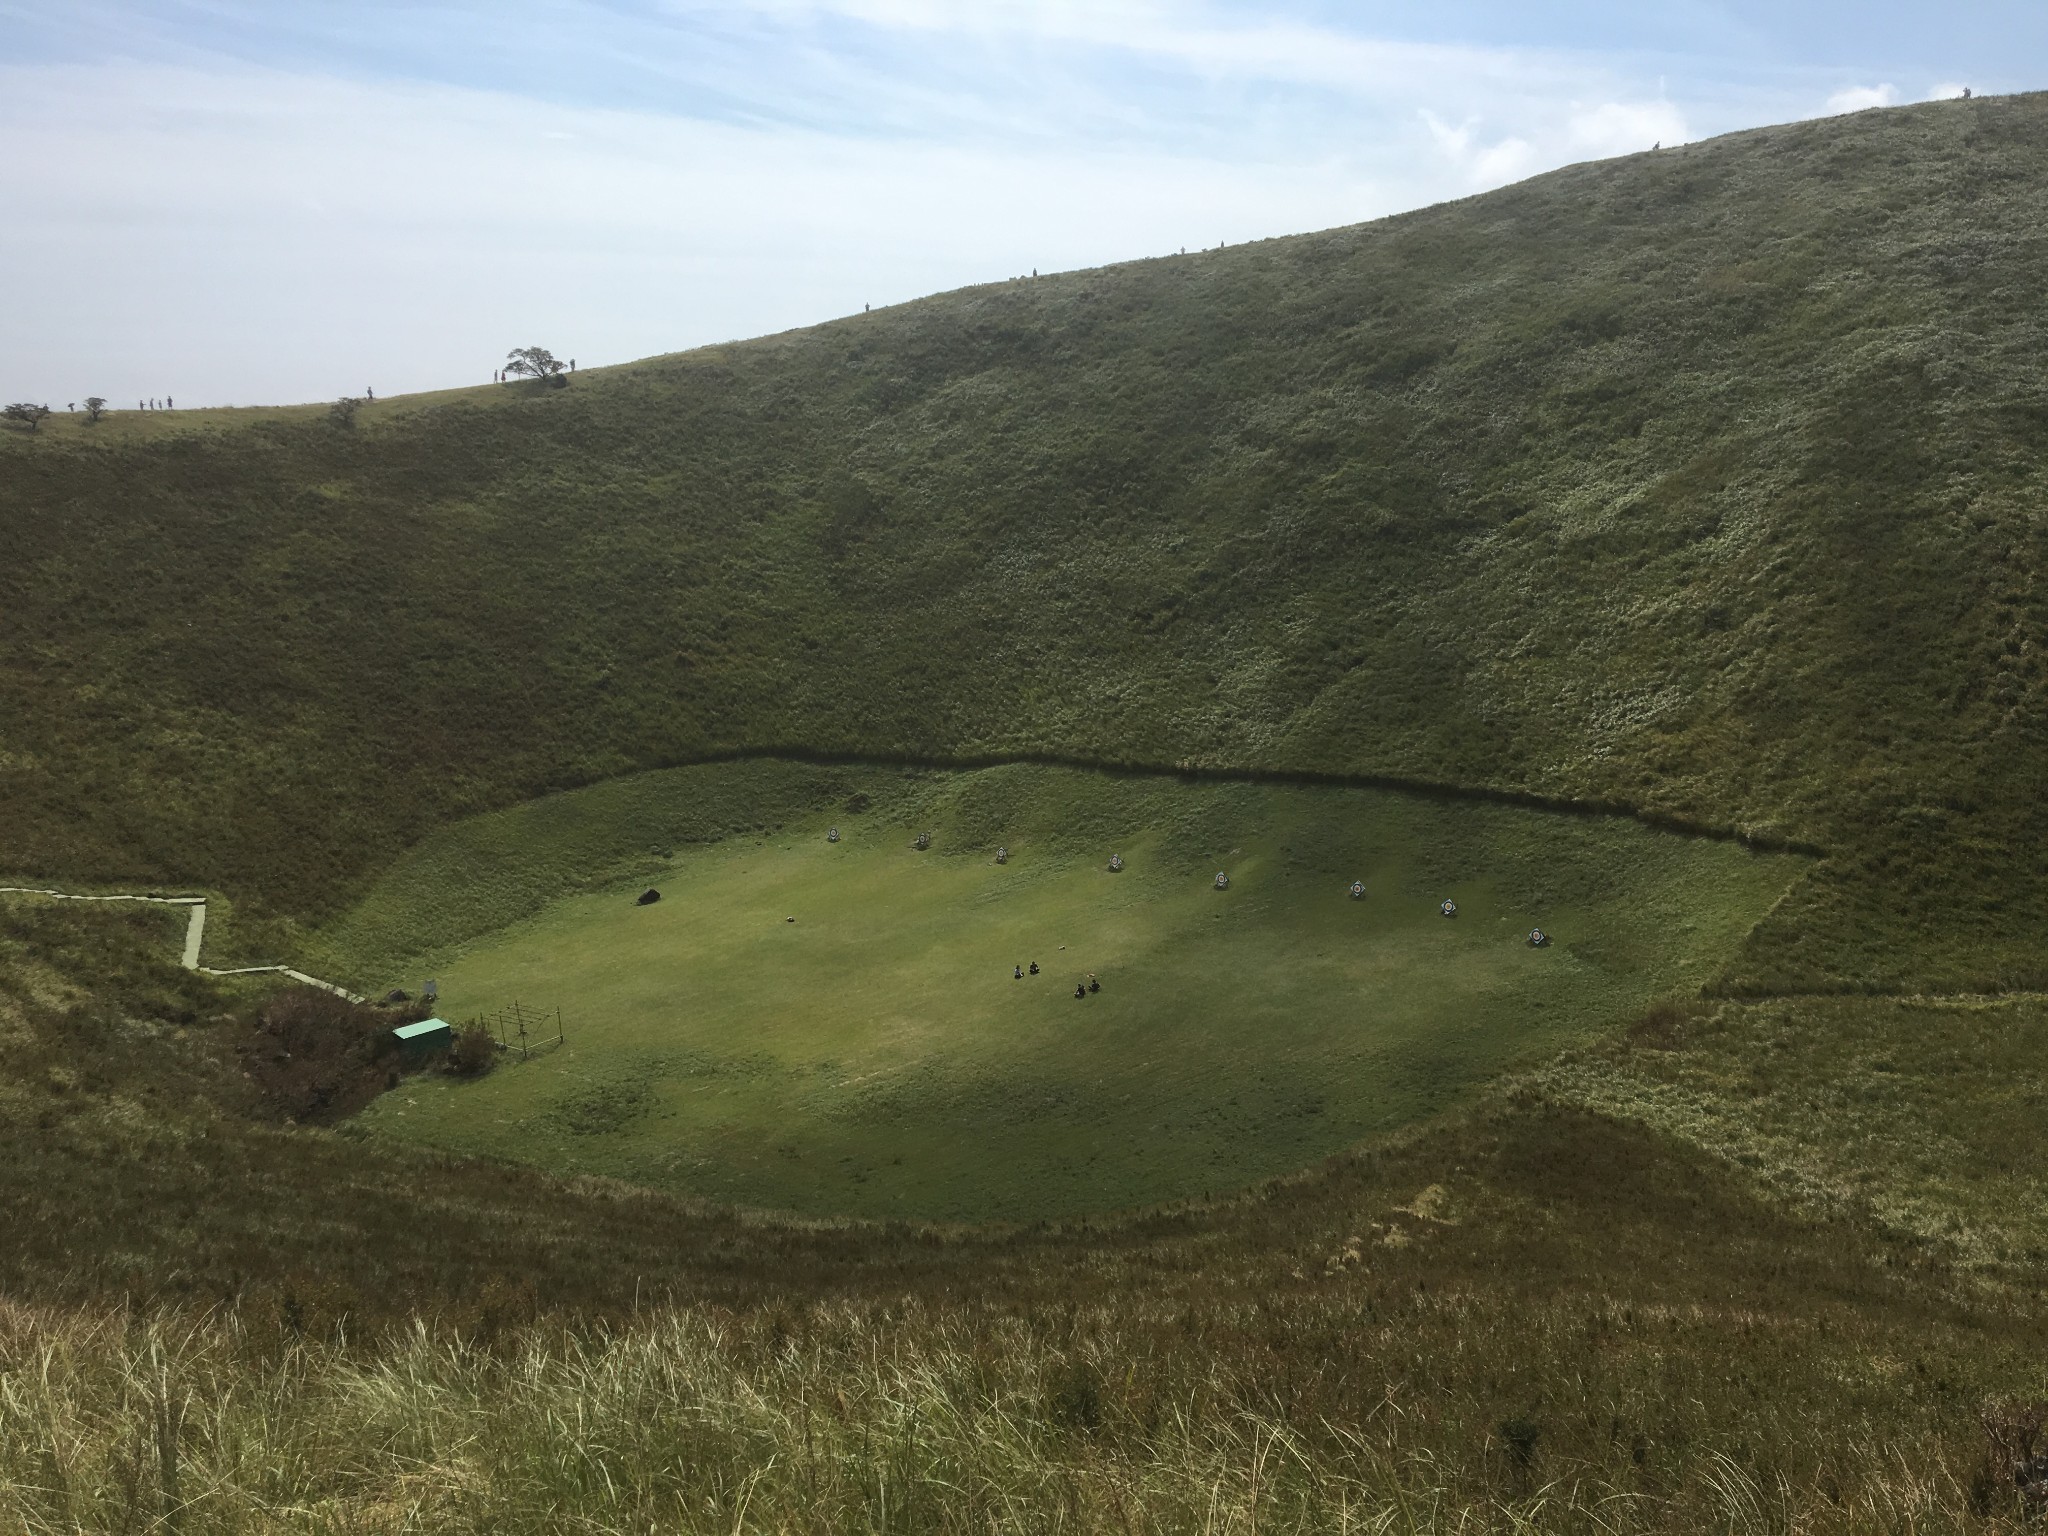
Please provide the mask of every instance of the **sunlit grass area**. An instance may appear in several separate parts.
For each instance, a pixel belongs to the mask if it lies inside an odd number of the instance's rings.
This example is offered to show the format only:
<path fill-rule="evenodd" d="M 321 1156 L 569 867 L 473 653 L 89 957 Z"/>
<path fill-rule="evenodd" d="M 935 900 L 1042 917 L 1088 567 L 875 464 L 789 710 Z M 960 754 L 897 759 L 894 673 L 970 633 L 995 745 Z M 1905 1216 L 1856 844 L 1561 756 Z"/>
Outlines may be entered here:
<path fill-rule="evenodd" d="M 1697 990 L 1805 862 L 1598 818 L 1361 790 L 1177 783 L 1037 767 L 952 775 L 856 774 L 858 812 L 824 811 L 640 864 L 629 880 L 561 898 L 535 915 L 432 956 L 444 1013 L 459 1020 L 520 1005 L 564 1018 L 566 1044 L 474 1083 L 421 1079 L 372 1107 L 362 1123 L 384 1134 L 748 1203 L 817 1212 L 1023 1219 L 1236 1189 L 1442 1107 L 1507 1063 L 1616 1022 L 1668 990 Z M 569 847 L 603 847 L 602 808 L 645 816 L 663 797 L 726 799 L 726 780 L 760 770 L 731 764 L 656 776 L 630 793 L 594 793 L 449 833 L 365 905 L 431 912 L 437 879 L 459 882 L 485 842 L 525 835 L 558 841 L 522 855 L 569 878 Z M 846 771 L 808 769 L 820 789 Z M 636 904 L 650 880 L 663 900 Z"/>

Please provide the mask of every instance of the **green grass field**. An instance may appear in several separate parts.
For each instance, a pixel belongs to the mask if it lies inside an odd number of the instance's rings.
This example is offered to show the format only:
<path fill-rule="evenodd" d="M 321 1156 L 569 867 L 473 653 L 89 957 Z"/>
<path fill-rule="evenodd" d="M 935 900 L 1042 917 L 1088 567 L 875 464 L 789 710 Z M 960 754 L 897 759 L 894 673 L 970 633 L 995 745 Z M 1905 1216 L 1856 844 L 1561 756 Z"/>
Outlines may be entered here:
<path fill-rule="evenodd" d="M 1236 1189 L 1437 1109 L 1507 1064 L 1711 976 L 1802 864 L 1629 823 L 1361 790 L 1177 783 L 1034 767 L 920 776 L 787 765 L 679 769 L 472 823 L 403 868 L 369 905 L 421 913 L 499 840 L 539 839 L 525 855 L 563 884 L 596 882 L 526 918 L 416 958 L 438 972 L 445 1014 L 458 1019 L 521 1004 L 563 1011 L 567 1045 L 473 1083 L 419 1078 L 371 1108 L 363 1122 L 378 1133 L 757 1205 L 819 1213 L 1022 1220 Z M 589 864 L 616 818 L 648 817 L 660 799 L 715 800 L 769 770 L 822 801 L 856 783 L 850 803 L 613 871 Z M 642 909 L 633 898 L 651 878 L 665 899 Z M 1077 1000 L 1075 984 L 1092 971 L 1103 990 Z M 1555 935 L 1547 950 L 1525 942 L 1536 924 Z"/>

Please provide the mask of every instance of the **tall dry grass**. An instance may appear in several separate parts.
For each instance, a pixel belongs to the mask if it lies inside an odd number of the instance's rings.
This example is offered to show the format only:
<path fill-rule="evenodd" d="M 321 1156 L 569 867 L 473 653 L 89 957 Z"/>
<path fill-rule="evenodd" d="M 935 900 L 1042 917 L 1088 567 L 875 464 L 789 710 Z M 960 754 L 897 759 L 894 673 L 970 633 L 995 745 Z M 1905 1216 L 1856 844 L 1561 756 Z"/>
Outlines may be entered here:
<path fill-rule="evenodd" d="M 762 1326 L 683 1309 L 603 1332 L 534 1331 L 484 1344 L 421 1326 L 371 1347 L 301 1340 L 276 1348 L 229 1310 L 197 1319 L 0 1306 L 0 1529 L 22 1532 L 807 1532 L 1325 1533 L 1925 1532 L 2019 1530 L 2014 1509 L 1977 1515 L 1950 1446 L 1907 1440 L 1827 1447 L 1825 1478 L 1793 1475 L 1801 1427 L 1788 1423 L 1766 1466 L 1729 1445 L 1703 1449 L 1675 1479 L 1515 1450 L 1512 1429 L 1475 1448 L 1455 1406 L 1389 1390 L 1378 1409 L 1345 1423 L 1298 1421 L 1252 1377 L 1211 1360 L 1186 1362 L 1161 1392 L 1093 1336 L 1059 1348 L 1026 1324 L 827 1306 Z"/>

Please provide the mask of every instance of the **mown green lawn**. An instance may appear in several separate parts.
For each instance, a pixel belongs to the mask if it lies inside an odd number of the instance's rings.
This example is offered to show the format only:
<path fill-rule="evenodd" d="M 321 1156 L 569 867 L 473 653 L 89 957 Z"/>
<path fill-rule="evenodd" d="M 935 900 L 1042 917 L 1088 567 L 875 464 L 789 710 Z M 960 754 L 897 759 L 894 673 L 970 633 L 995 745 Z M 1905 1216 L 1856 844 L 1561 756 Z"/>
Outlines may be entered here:
<path fill-rule="evenodd" d="M 1654 832 L 1632 823 L 1367 791 L 1178 783 L 1032 768 L 903 779 L 868 769 L 867 811 L 821 810 L 770 831 L 687 848 L 658 865 L 659 904 L 636 906 L 649 867 L 416 963 L 437 969 L 445 1014 L 458 1020 L 520 1004 L 563 1012 L 568 1043 L 470 1084 L 420 1077 L 375 1105 L 362 1122 L 377 1133 L 752 1204 L 815 1212 L 976 1219 L 1062 1215 L 1224 1190 L 1302 1165 L 1363 1135 L 1417 1118 L 1513 1060 L 1614 1022 L 1656 996 L 1703 981 L 1801 868 L 1800 860 Z M 593 806 L 644 809 L 664 778 L 706 794 L 750 764 L 648 776 L 637 799 L 603 788 L 470 825 L 468 846 L 549 826 L 588 840 Z M 463 865 L 428 848 L 370 902 L 419 907 Z M 977 837 L 1006 812 L 1018 819 L 1003 867 Z M 1077 1000 L 1075 984 L 1093 971 L 1103 990 Z M 1556 937 L 1546 950 L 1525 942 L 1538 923 Z M 938 832 L 931 852 L 910 845 L 925 826 Z"/>

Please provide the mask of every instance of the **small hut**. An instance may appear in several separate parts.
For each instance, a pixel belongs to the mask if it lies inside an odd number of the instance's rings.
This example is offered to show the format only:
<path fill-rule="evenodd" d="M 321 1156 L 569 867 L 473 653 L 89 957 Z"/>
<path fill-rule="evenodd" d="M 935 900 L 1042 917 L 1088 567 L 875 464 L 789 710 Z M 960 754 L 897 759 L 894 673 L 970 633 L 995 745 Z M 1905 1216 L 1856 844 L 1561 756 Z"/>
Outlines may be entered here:
<path fill-rule="evenodd" d="M 453 1029 L 448 1022 L 439 1018 L 430 1018 L 419 1022 L 395 1027 L 391 1033 L 397 1042 L 403 1063 L 410 1065 L 424 1060 L 436 1052 L 447 1048 L 453 1041 Z"/>

